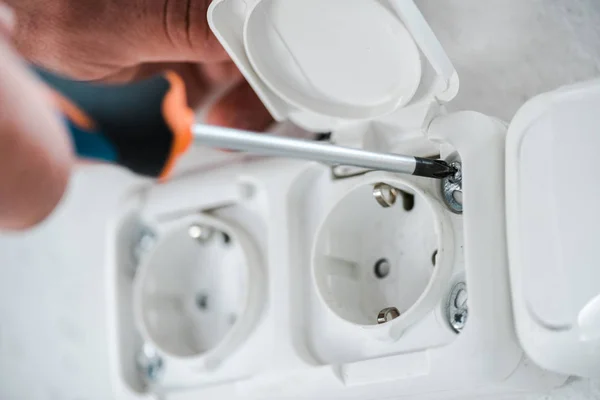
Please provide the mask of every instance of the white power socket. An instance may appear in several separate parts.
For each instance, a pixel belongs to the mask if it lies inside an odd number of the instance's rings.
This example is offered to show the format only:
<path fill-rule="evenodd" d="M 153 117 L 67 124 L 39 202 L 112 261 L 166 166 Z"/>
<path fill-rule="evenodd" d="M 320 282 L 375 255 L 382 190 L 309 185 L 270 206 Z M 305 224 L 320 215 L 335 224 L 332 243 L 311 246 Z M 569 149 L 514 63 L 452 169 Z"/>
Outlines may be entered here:
<path fill-rule="evenodd" d="M 203 155 L 208 169 L 133 194 L 115 221 L 112 274 L 114 305 L 115 352 L 113 357 L 118 398 L 135 399 L 161 394 L 166 399 L 211 398 L 390 398 L 401 394 L 417 398 L 477 398 L 484 394 L 509 394 L 544 391 L 563 383 L 567 377 L 546 372 L 526 360 L 512 328 L 509 294 L 507 287 L 505 256 L 473 264 L 463 233 L 465 221 L 488 226 L 487 221 L 469 214 L 456 215 L 443 204 L 439 181 L 375 172 L 343 179 L 333 179 L 331 168 L 313 163 L 272 159 L 238 161 L 232 154 L 233 164 L 212 168 L 211 155 Z M 468 315 L 464 329 L 455 332 L 448 313 L 457 283 L 467 283 Z M 482 168 L 499 168 L 503 160 L 493 156 L 501 147 L 483 154 L 472 146 L 462 152 L 468 161 L 476 154 Z M 485 144 L 491 146 L 505 126 L 486 118 L 492 129 Z M 487 194 L 485 184 L 480 189 L 464 188 L 466 200 Z M 378 324 L 378 313 L 391 307 L 399 313 Z M 435 133 L 447 143 L 454 141 L 453 130 Z M 384 208 L 378 201 L 378 194 L 390 202 L 390 194 L 397 196 L 394 204 Z M 475 228 L 485 237 L 484 229 Z"/>

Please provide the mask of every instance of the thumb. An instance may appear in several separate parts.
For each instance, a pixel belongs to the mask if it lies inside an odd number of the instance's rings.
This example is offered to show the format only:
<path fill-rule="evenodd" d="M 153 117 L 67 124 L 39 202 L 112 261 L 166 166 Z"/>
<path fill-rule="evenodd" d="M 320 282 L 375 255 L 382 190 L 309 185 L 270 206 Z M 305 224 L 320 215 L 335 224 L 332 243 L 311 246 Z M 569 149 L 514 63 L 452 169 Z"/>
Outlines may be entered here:
<path fill-rule="evenodd" d="M 4 34 L 0 33 L 0 121 L 0 228 L 21 229 L 32 226 L 46 218 L 59 202 L 66 188 L 73 160 L 68 139 L 56 115 L 47 102 L 47 95 L 34 77 L 28 70 L 8 43 Z M 9 31 L 4 23 L 9 12 L 0 3 L 0 23 L 2 31 Z"/>

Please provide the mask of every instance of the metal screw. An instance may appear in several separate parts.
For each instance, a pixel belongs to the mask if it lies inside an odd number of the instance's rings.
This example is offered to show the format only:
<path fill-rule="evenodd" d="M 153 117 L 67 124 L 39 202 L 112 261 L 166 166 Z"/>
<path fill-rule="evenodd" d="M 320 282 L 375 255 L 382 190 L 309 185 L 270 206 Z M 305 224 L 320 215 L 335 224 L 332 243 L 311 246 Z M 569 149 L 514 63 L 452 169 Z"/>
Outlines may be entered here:
<path fill-rule="evenodd" d="M 207 226 L 196 224 L 192 224 L 188 229 L 188 233 L 191 238 L 201 243 L 205 243 L 209 241 L 213 237 L 215 232 L 214 228 Z"/>
<path fill-rule="evenodd" d="M 143 228 L 140 233 L 139 237 L 137 241 L 134 245 L 132 251 L 133 260 L 136 265 L 140 263 L 145 254 L 149 252 L 156 243 L 157 241 L 157 236 L 153 231 L 148 228 Z"/>
<path fill-rule="evenodd" d="M 136 365 L 143 378 L 148 382 L 157 382 L 161 377 L 164 371 L 164 364 L 163 360 L 152 346 L 148 344 L 144 344 L 142 348 L 137 354 L 136 359 Z"/>
<path fill-rule="evenodd" d="M 441 191 L 445 203 L 451 211 L 458 214 L 462 214 L 463 210 L 462 197 L 462 167 L 461 162 L 455 161 L 450 163 L 457 171 L 455 174 L 441 180 Z"/>
<path fill-rule="evenodd" d="M 451 324 L 453 328 L 456 332 L 461 332 L 464 328 L 465 327 L 468 316 L 468 310 L 466 309 L 459 309 L 452 315 Z"/>
<path fill-rule="evenodd" d="M 447 315 L 449 323 L 455 332 L 460 333 L 465 327 L 468 317 L 468 294 L 466 284 L 461 281 L 454 286 L 449 297 L 447 307 Z"/>
<path fill-rule="evenodd" d="M 462 167 L 460 162 L 456 161 L 455 162 L 451 162 L 450 165 L 456 169 L 456 170 L 455 174 L 448 177 L 449 181 L 453 183 L 461 183 L 462 181 Z"/>

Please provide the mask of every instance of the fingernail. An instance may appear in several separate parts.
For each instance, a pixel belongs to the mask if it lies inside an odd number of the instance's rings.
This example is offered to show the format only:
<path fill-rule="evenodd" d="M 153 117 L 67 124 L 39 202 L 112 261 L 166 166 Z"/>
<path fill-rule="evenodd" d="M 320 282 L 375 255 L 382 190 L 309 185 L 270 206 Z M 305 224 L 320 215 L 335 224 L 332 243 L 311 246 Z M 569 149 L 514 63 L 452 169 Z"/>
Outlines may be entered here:
<path fill-rule="evenodd" d="M 0 2 L 0 33 L 10 34 L 15 24 L 15 14 L 12 8 L 11 8 L 5 4 Z"/>

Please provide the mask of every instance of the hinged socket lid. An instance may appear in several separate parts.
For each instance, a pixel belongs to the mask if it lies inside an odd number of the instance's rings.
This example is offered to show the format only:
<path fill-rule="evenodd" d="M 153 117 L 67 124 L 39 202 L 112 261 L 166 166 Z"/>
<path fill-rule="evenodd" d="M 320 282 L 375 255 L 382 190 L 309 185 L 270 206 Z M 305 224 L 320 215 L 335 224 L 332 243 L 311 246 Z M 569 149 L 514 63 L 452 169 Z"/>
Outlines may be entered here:
<path fill-rule="evenodd" d="M 455 69 L 412 0 L 214 0 L 208 16 L 211 27 L 234 61 L 277 121 L 289 119 L 309 130 L 328 131 L 360 121 L 375 120 L 402 108 L 430 102 L 435 99 L 443 102 L 452 99 L 458 91 L 458 79 Z"/>
<path fill-rule="evenodd" d="M 600 80 L 567 88 L 535 98 L 522 107 L 510 126 L 507 139 L 506 162 L 507 221 L 510 267 L 516 325 L 519 338 L 528 355 L 537 363 L 547 369 L 566 374 L 593 377 L 600 376 L 600 222 L 600 182 L 597 161 L 600 144 Z"/>

